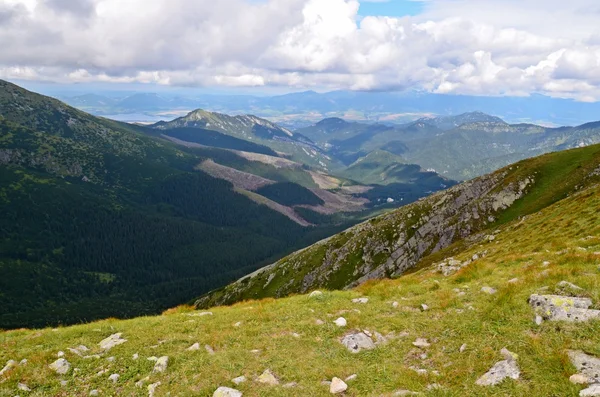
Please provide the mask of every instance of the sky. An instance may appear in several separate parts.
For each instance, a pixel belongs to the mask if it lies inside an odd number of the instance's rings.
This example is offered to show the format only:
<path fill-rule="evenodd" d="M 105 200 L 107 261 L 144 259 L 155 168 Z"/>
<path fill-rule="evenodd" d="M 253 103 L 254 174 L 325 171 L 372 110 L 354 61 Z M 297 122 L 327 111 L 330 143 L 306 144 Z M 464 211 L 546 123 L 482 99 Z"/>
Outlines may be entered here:
<path fill-rule="evenodd" d="M 29 82 L 80 83 L 114 87 L 141 84 L 151 87 L 194 87 L 214 89 L 234 89 L 291 91 L 306 90 L 422 91 L 434 93 L 491 96 L 526 96 L 537 94 L 586 102 L 600 102 L 600 2 L 594 0 L 369 0 L 0 0 L 0 78 Z"/>

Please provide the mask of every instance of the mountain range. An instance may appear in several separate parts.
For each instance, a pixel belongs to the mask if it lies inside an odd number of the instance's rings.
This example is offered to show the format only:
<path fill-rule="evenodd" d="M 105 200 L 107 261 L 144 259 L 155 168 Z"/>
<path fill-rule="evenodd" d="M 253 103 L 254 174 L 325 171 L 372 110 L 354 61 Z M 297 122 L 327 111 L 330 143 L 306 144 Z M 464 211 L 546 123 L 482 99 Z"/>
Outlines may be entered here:
<path fill-rule="evenodd" d="M 2 203 L 0 266 L 4 276 L 0 282 L 3 299 L 0 327 L 8 328 L 89 321 L 110 316 L 127 317 L 153 313 L 184 302 L 228 282 L 309 243 L 324 238 L 375 213 L 409 202 L 454 183 L 442 177 L 414 170 L 400 185 L 369 185 L 327 173 L 327 169 L 344 166 L 330 158 L 308 139 L 255 116 L 232 117 L 198 110 L 172 122 L 146 126 L 127 124 L 87 114 L 54 99 L 29 92 L 11 83 L 0 81 L 0 199 Z"/>

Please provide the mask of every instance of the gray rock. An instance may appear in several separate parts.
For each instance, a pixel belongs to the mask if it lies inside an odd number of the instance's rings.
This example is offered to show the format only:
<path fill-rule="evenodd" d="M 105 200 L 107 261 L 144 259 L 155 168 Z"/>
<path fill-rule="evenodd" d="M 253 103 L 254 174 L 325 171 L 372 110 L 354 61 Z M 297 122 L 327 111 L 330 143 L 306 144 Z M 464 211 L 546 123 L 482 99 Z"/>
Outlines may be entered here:
<path fill-rule="evenodd" d="M 17 362 L 13 360 L 8 360 L 7 363 L 0 372 L 0 376 L 4 375 L 7 372 L 16 366 L 17 366 Z"/>
<path fill-rule="evenodd" d="M 265 384 L 272 386 L 278 385 L 279 381 L 277 377 L 272 373 L 270 369 L 266 369 L 257 379 L 257 382 Z"/>
<path fill-rule="evenodd" d="M 411 343 L 415 346 L 421 348 L 426 348 L 431 346 L 427 339 L 421 338 L 417 338 L 415 342 Z"/>
<path fill-rule="evenodd" d="M 476 384 L 480 386 L 492 386 L 497 385 L 504 381 L 507 377 L 516 380 L 520 378 L 520 370 L 517 363 L 517 355 L 505 349 L 501 349 L 501 353 L 506 359 L 497 363 L 485 374 L 476 381 Z"/>
<path fill-rule="evenodd" d="M 128 341 L 127 340 L 121 338 L 122 334 L 123 333 L 117 333 L 112 335 L 111 335 L 100 342 L 99 345 L 102 349 L 106 350 L 110 350 L 112 348 L 116 346 L 124 343 Z"/>
<path fill-rule="evenodd" d="M 48 366 L 58 374 L 63 375 L 67 373 L 70 369 L 70 364 L 67 360 L 63 358 L 60 358 Z"/>
<path fill-rule="evenodd" d="M 138 360 L 139 359 L 139 355 L 140 354 L 136 353 L 132 355 L 132 359 L 134 360 Z"/>
<path fill-rule="evenodd" d="M 240 376 L 233 379 L 232 378 L 232 383 L 238 385 L 247 381 L 247 378 L 244 376 Z"/>
<path fill-rule="evenodd" d="M 401 397 L 408 396 L 414 396 L 418 395 L 418 393 L 408 390 L 397 390 L 391 395 L 393 396 L 397 396 Z"/>
<path fill-rule="evenodd" d="M 156 390 L 161 384 L 161 382 L 159 381 L 152 384 L 150 384 L 147 388 L 149 397 L 154 397 Z"/>
<path fill-rule="evenodd" d="M 95 389 L 93 390 L 91 390 L 89 395 L 92 396 L 99 396 L 99 391 Z"/>
<path fill-rule="evenodd" d="M 581 391 L 579 395 L 581 397 L 599 397 L 600 395 L 600 384 L 594 384 L 589 387 Z"/>
<path fill-rule="evenodd" d="M 281 387 L 286 388 L 294 388 L 298 386 L 297 382 L 290 382 L 285 384 Z"/>
<path fill-rule="evenodd" d="M 421 307 L 422 311 L 426 311 L 429 310 L 429 306 L 426 304 L 421 304 Z"/>
<path fill-rule="evenodd" d="M 543 323 L 543 317 L 539 315 L 536 315 L 535 320 L 535 324 L 539 326 L 540 325 Z"/>
<path fill-rule="evenodd" d="M 467 344 L 463 344 L 459 349 L 459 352 L 462 353 L 467 349 Z"/>
<path fill-rule="evenodd" d="M 537 295 L 535 294 L 530 296 L 529 302 L 539 316 L 545 320 L 556 321 L 579 322 L 583 322 L 595 319 L 600 319 L 600 310 L 587 309 L 592 305 L 592 301 L 588 298 L 583 298 L 566 296 L 550 295 Z"/>
<path fill-rule="evenodd" d="M 349 351 L 353 353 L 357 353 L 363 350 L 371 350 L 376 348 L 376 346 L 371 338 L 363 332 L 358 333 L 348 334 L 342 338 L 341 342 Z"/>
<path fill-rule="evenodd" d="M 205 349 L 209 355 L 214 355 L 215 353 L 214 349 L 210 346 L 209 345 L 205 345 Z"/>
<path fill-rule="evenodd" d="M 314 291 L 309 294 L 309 298 L 321 297 L 323 294 L 322 292 L 317 290 L 318 291 Z"/>
<path fill-rule="evenodd" d="M 26 384 L 22 383 L 18 383 L 17 386 L 18 389 L 22 391 L 29 392 L 31 392 L 31 388 L 29 388 Z"/>
<path fill-rule="evenodd" d="M 583 288 L 580 287 L 572 283 L 562 280 L 564 281 L 559 282 L 557 285 L 558 288 L 567 289 L 569 289 L 575 291 L 583 291 Z"/>
<path fill-rule="evenodd" d="M 573 374 L 569 379 L 570 382 L 574 384 L 589 384 L 594 383 L 594 380 L 585 375 L 581 374 Z"/>
<path fill-rule="evenodd" d="M 333 322 L 339 327 L 345 327 L 347 324 L 347 322 L 345 318 L 341 317 L 337 319 Z"/>
<path fill-rule="evenodd" d="M 26 359 L 22 359 L 19 363 L 19 365 L 23 366 L 27 364 L 28 362 L 28 360 Z"/>
<path fill-rule="evenodd" d="M 234 389 L 227 387 L 220 387 L 213 393 L 213 397 L 242 397 L 243 393 L 235 389 Z"/>
<path fill-rule="evenodd" d="M 357 374 L 353 374 L 349 376 L 343 381 L 347 382 L 352 381 L 356 379 L 357 379 Z"/>
<path fill-rule="evenodd" d="M 572 363 L 577 369 L 578 373 L 587 376 L 591 381 L 587 383 L 600 383 L 600 359 L 596 357 L 587 354 L 581 351 L 569 350 L 568 355 Z"/>
<path fill-rule="evenodd" d="M 108 379 L 114 383 L 117 383 L 120 377 L 120 375 L 118 374 L 114 374 L 110 375 Z"/>
<path fill-rule="evenodd" d="M 348 389 L 348 385 L 343 381 L 340 379 L 336 377 L 334 377 L 331 382 L 330 387 L 330 393 L 333 394 L 339 394 L 344 392 Z"/>
<path fill-rule="evenodd" d="M 319 319 L 316 319 L 315 322 L 316 325 L 323 325 L 324 323 L 325 322 Z"/>
<path fill-rule="evenodd" d="M 191 313 L 186 315 L 194 317 L 200 317 L 211 316 L 214 314 L 211 312 L 201 312 L 199 313 Z"/>
<path fill-rule="evenodd" d="M 166 371 L 168 364 L 169 359 L 168 356 L 163 356 L 159 358 L 158 358 L 154 366 L 153 371 L 155 373 L 161 373 Z"/>
<path fill-rule="evenodd" d="M 355 303 L 365 304 L 368 303 L 369 299 L 365 297 L 360 297 L 362 298 L 358 298 L 352 299 L 352 302 Z"/>
<path fill-rule="evenodd" d="M 200 344 L 198 343 L 194 343 L 194 344 L 187 348 L 186 350 L 189 351 L 196 351 L 200 349 Z"/>
<path fill-rule="evenodd" d="M 493 288 L 488 286 L 485 286 L 481 288 L 481 292 L 483 292 L 491 295 L 496 293 L 497 291 L 497 290 Z"/>

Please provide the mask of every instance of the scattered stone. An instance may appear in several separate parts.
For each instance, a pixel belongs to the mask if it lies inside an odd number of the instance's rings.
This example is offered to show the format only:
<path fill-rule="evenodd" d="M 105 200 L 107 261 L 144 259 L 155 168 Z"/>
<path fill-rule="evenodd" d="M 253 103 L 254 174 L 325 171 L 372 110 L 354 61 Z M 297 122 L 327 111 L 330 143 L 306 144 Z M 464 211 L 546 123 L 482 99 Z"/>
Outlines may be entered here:
<path fill-rule="evenodd" d="M 244 376 L 240 376 L 233 379 L 232 380 L 233 383 L 237 385 L 238 385 L 247 381 L 247 378 Z"/>
<path fill-rule="evenodd" d="M 589 384 L 594 382 L 592 378 L 591 380 L 588 376 L 581 374 L 573 374 L 569 379 L 571 383 L 576 384 Z"/>
<path fill-rule="evenodd" d="M 99 345 L 101 348 L 107 351 L 116 346 L 124 343 L 128 341 L 127 340 L 121 338 L 122 333 L 117 333 L 112 335 L 111 335 L 105 339 L 100 342 Z"/>
<path fill-rule="evenodd" d="M 113 362 L 117 359 L 113 356 L 109 357 L 106 359 L 108 362 Z"/>
<path fill-rule="evenodd" d="M 355 303 L 364 304 L 368 303 L 369 299 L 364 297 L 360 298 L 358 298 L 352 299 L 352 302 Z"/>
<path fill-rule="evenodd" d="M 320 325 L 319 326 L 324 324 L 324 321 L 320 320 L 321 319 L 316 319 L 315 322 L 316 325 Z"/>
<path fill-rule="evenodd" d="M 59 358 L 64 357 L 65 353 L 63 351 L 59 351 L 57 354 L 58 359 Z"/>
<path fill-rule="evenodd" d="M 205 345 L 205 349 L 209 355 L 214 355 L 215 353 L 215 352 L 211 346 L 207 345 Z"/>
<path fill-rule="evenodd" d="M 202 312 L 198 313 L 193 313 L 187 314 L 188 316 L 197 317 L 211 316 L 214 314 L 211 312 Z"/>
<path fill-rule="evenodd" d="M 13 360 L 8 360 L 7 363 L 0 372 L 0 376 L 4 375 L 4 374 L 17 365 L 17 362 Z"/>
<path fill-rule="evenodd" d="M 348 334 L 342 338 L 341 342 L 349 351 L 353 353 L 357 353 L 363 350 L 371 350 L 376 348 L 376 345 L 374 344 L 372 339 L 363 332 L 358 332 L 360 333 Z"/>
<path fill-rule="evenodd" d="M 254 349 L 250 351 L 250 352 L 254 354 L 258 354 L 262 351 L 258 349 Z"/>
<path fill-rule="evenodd" d="M 100 359 L 101 357 L 101 356 L 97 354 L 95 355 L 91 355 L 83 356 L 83 359 Z"/>
<path fill-rule="evenodd" d="M 314 291 L 309 294 L 309 298 L 321 297 L 323 294 L 322 292 L 317 290 L 318 291 Z"/>
<path fill-rule="evenodd" d="M 347 322 L 345 318 L 341 317 L 337 319 L 333 322 L 339 327 L 345 327 L 347 324 Z"/>
<path fill-rule="evenodd" d="M 56 361 L 49 365 L 50 369 L 54 370 L 57 374 L 64 375 L 70 370 L 70 364 L 67 360 L 63 358 L 60 358 L 56 360 Z"/>
<path fill-rule="evenodd" d="M 60 383 L 62 387 L 66 387 L 68 385 L 68 381 L 64 380 L 61 380 Z"/>
<path fill-rule="evenodd" d="M 504 348 L 501 352 L 505 359 L 497 363 L 485 374 L 476 381 L 476 384 L 480 386 L 493 386 L 499 384 L 507 378 L 518 380 L 520 376 L 520 370 L 517 363 L 518 356 Z"/>
<path fill-rule="evenodd" d="M 464 353 L 462 352 L 466 351 L 467 348 L 467 344 L 463 344 L 463 346 L 462 344 L 459 350 L 460 353 Z"/>
<path fill-rule="evenodd" d="M 99 391 L 95 389 L 93 390 L 91 390 L 89 395 L 92 396 L 99 396 Z"/>
<path fill-rule="evenodd" d="M 140 354 L 137 353 L 133 354 L 132 358 L 133 360 L 137 360 L 139 359 L 139 355 Z"/>
<path fill-rule="evenodd" d="M 113 383 L 117 383 L 120 377 L 120 375 L 118 374 L 113 374 L 109 376 L 109 380 L 113 382 Z"/>
<path fill-rule="evenodd" d="M 426 304 L 421 304 L 421 307 L 422 311 L 426 311 L 429 310 L 429 306 Z"/>
<path fill-rule="evenodd" d="M 300 334 L 293 332 L 295 333 L 290 334 L 292 335 L 292 337 L 296 338 L 300 338 L 301 336 Z"/>
<path fill-rule="evenodd" d="M 166 371 L 168 364 L 168 360 L 169 360 L 168 356 L 163 356 L 159 358 L 158 358 L 155 364 L 153 371 L 155 373 L 161 373 Z"/>
<path fill-rule="evenodd" d="M 29 392 L 31 392 L 31 388 L 29 388 L 26 384 L 22 383 L 18 383 L 17 386 L 18 389 L 22 391 Z"/>
<path fill-rule="evenodd" d="M 242 324 L 242 322 L 238 322 L 233 325 L 235 327 L 240 327 Z"/>
<path fill-rule="evenodd" d="M 520 281 L 519 278 L 514 278 L 510 280 L 507 282 L 510 284 L 515 284 L 519 282 Z"/>
<path fill-rule="evenodd" d="M 243 396 L 242 392 L 238 391 L 238 390 L 227 387 L 220 387 L 213 393 L 213 397 L 241 397 Z"/>
<path fill-rule="evenodd" d="M 352 381 L 356 379 L 357 379 L 357 374 L 353 374 L 349 376 L 343 381 L 347 382 Z"/>
<path fill-rule="evenodd" d="M 413 370 L 415 372 L 420 375 L 424 375 L 423 376 L 428 374 L 428 371 L 425 369 L 419 368 L 414 366 L 410 366 L 409 369 Z"/>
<path fill-rule="evenodd" d="M 600 318 L 600 310 L 587 309 L 592 305 L 592 301 L 588 298 L 582 298 L 565 296 L 551 295 L 539 295 L 535 294 L 530 296 L 529 302 L 536 312 L 536 314 L 540 316 L 545 320 L 556 321 L 583 322 Z"/>
<path fill-rule="evenodd" d="M 497 290 L 493 288 L 488 286 L 485 286 L 481 288 L 481 292 L 483 292 L 491 295 L 496 293 L 497 291 Z"/>
<path fill-rule="evenodd" d="M 285 384 L 281 387 L 286 388 L 294 388 L 298 386 L 299 385 L 295 382 L 290 382 Z"/>
<path fill-rule="evenodd" d="M 194 344 L 186 349 L 188 351 L 196 351 L 200 349 L 200 344 L 198 343 L 194 343 Z"/>
<path fill-rule="evenodd" d="M 142 379 L 141 379 L 135 383 L 135 386 L 138 388 L 142 388 L 145 382 L 149 380 L 149 378 L 148 376 Z"/>
<path fill-rule="evenodd" d="M 431 346 L 427 339 L 423 338 L 417 338 L 415 342 L 411 343 L 415 346 L 421 348 L 426 348 Z"/>
<path fill-rule="evenodd" d="M 22 359 L 19 363 L 19 365 L 23 366 L 27 364 L 28 362 L 28 360 L 26 359 Z"/>
<path fill-rule="evenodd" d="M 572 363 L 577 369 L 579 374 L 584 375 L 592 381 L 586 383 L 600 383 L 600 358 L 595 357 L 587 354 L 581 351 L 568 350 L 568 355 Z"/>
<path fill-rule="evenodd" d="M 147 387 L 149 397 L 154 397 L 156 390 L 161 384 L 161 382 L 159 381 L 148 386 L 148 389 Z"/>
<path fill-rule="evenodd" d="M 157 357 L 153 356 L 147 358 L 148 361 L 152 361 L 156 362 L 158 359 Z"/>
<path fill-rule="evenodd" d="M 550 265 L 551 263 L 548 261 L 544 261 L 542 264 L 542 266 L 546 267 Z"/>
<path fill-rule="evenodd" d="M 339 394 L 345 392 L 348 388 L 347 384 L 343 381 L 340 379 L 336 377 L 334 377 L 331 382 L 330 387 L 330 393 L 333 394 Z"/>
<path fill-rule="evenodd" d="M 398 390 L 393 393 L 392 396 L 404 397 L 405 396 L 414 396 L 419 394 L 417 393 L 412 391 L 406 390 Z"/>
<path fill-rule="evenodd" d="M 600 396 L 600 384 L 594 384 L 589 387 L 581 391 L 579 395 L 581 397 L 596 397 Z"/>
<path fill-rule="evenodd" d="M 69 351 L 74 354 L 81 357 L 82 356 L 83 356 L 82 352 L 81 352 L 76 348 L 68 348 Z"/>
<path fill-rule="evenodd" d="M 399 305 L 400 304 L 396 301 L 395 300 L 392 304 L 393 309 L 394 308 L 397 308 Z"/>
<path fill-rule="evenodd" d="M 279 381 L 277 377 L 272 373 L 270 369 L 266 369 L 256 380 L 260 383 L 266 384 L 272 386 L 278 385 Z"/>
<path fill-rule="evenodd" d="M 427 385 L 426 389 L 430 391 L 442 389 L 443 388 L 440 384 L 434 383 L 432 384 Z"/>
<path fill-rule="evenodd" d="M 559 282 L 557 285 L 558 288 L 569 289 L 575 291 L 583 291 L 583 288 L 580 287 L 572 283 L 562 280 L 564 281 Z"/>

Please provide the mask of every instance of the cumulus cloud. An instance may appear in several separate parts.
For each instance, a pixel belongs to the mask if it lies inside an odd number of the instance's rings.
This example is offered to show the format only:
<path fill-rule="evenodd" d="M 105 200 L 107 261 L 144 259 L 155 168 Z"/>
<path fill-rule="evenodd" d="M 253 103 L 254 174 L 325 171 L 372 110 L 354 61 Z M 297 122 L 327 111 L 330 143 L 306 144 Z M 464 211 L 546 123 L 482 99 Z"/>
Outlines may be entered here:
<path fill-rule="evenodd" d="M 587 101 L 600 99 L 600 31 L 597 26 L 600 10 L 595 0 L 485 0 L 427 0 L 423 15 L 402 18 L 359 16 L 360 4 L 358 0 L 150 0 L 5 0 L 0 5 L 0 77 L 67 82 L 138 82 L 171 85 L 209 86 L 286 86 L 308 88 L 371 90 L 394 90 L 415 89 L 433 92 L 484 95 L 528 95 L 535 92 Z"/>

